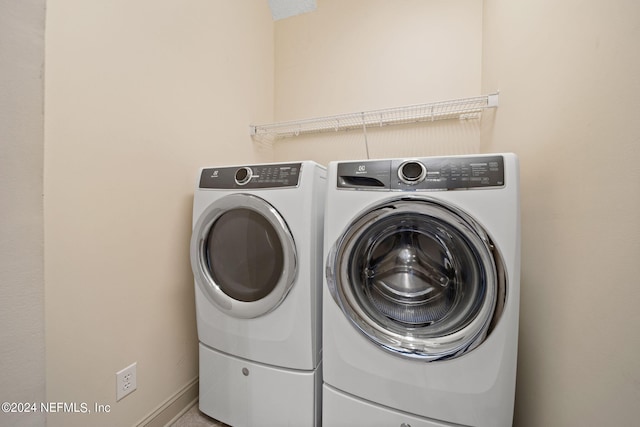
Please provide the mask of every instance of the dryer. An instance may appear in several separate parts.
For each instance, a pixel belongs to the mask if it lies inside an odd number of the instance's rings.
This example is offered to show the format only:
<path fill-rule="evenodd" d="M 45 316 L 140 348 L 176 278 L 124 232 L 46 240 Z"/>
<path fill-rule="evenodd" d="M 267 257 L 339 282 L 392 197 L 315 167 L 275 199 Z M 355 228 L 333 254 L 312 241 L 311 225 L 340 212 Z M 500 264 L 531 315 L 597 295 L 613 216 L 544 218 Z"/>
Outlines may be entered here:
<path fill-rule="evenodd" d="M 192 269 L 194 276 L 197 326 L 199 341 L 200 390 L 199 405 L 201 411 L 220 421 L 235 426 L 318 426 L 320 417 L 321 357 L 322 239 L 326 169 L 312 161 L 288 163 L 263 164 L 201 168 L 198 176 L 193 205 L 193 229 L 190 248 Z"/>
<path fill-rule="evenodd" d="M 325 280 L 323 310 L 323 424 L 328 427 L 361 425 L 410 427 L 457 426 L 508 426 L 512 424 L 516 371 L 520 285 L 519 162 L 514 154 L 484 155 L 332 162 L 328 168 L 328 187 L 325 223 Z"/>

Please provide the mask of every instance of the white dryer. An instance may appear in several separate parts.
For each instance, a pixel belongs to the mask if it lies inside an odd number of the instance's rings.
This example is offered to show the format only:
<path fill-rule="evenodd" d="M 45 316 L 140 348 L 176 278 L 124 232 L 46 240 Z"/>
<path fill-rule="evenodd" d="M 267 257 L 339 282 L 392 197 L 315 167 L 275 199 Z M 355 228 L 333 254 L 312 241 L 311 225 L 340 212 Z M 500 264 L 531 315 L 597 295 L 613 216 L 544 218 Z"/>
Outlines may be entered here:
<path fill-rule="evenodd" d="M 512 425 L 516 371 L 520 283 L 519 172 L 517 157 L 512 154 L 485 155 L 335 162 L 329 163 L 325 238 L 326 282 L 323 305 L 323 422 L 325 426 L 395 426 L 399 427 L 468 426 L 502 427 Z"/>
<path fill-rule="evenodd" d="M 302 162 L 204 168 L 200 170 L 194 196 L 191 263 L 195 281 L 195 297 L 199 346 L 200 386 L 199 407 L 203 412 L 220 421 L 235 426 L 318 426 L 320 417 L 321 373 L 322 233 L 327 170 L 312 161 Z"/>

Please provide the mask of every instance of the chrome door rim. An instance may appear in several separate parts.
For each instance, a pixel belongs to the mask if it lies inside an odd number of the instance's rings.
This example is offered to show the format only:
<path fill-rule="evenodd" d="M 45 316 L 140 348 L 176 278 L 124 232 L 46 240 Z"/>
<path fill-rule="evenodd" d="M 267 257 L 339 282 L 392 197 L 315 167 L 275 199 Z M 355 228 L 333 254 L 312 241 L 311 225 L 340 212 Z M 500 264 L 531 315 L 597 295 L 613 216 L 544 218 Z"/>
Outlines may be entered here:
<path fill-rule="evenodd" d="M 199 217 L 194 227 L 191 240 L 190 251 L 191 264 L 195 282 L 211 302 L 224 312 L 234 317 L 241 318 L 254 318 L 268 313 L 280 305 L 291 289 L 297 274 L 297 254 L 294 240 L 292 234 L 285 221 L 276 209 L 264 199 L 250 194 L 239 193 L 225 196 L 219 199 L 207 207 Z M 256 212 L 267 220 L 273 227 L 282 245 L 283 253 L 283 270 L 278 281 L 271 292 L 261 299 L 249 302 L 237 300 L 226 294 L 218 283 L 213 279 L 206 262 L 206 242 L 211 228 L 222 215 L 234 209 L 246 209 Z"/>
<path fill-rule="evenodd" d="M 386 350 L 403 357 L 432 361 L 458 357 L 477 347 L 485 338 L 501 313 L 506 293 L 505 277 L 501 256 L 482 227 L 470 216 L 456 207 L 428 197 L 397 197 L 367 208 L 350 223 L 330 250 L 327 260 L 326 277 L 332 297 L 352 324 L 369 339 Z M 471 319 L 465 319 L 446 329 L 442 324 L 421 326 L 403 324 L 387 317 L 375 309 L 367 302 L 363 302 L 364 294 L 354 283 L 358 280 L 356 274 L 364 274 L 354 267 L 353 254 L 363 254 L 362 247 L 372 242 L 362 242 L 372 228 L 387 221 L 391 223 L 404 214 L 450 226 L 460 231 L 459 239 L 469 245 L 468 250 L 477 255 L 477 267 L 482 269 L 484 287 L 481 300 Z M 367 283 L 360 288 L 369 287 Z"/>

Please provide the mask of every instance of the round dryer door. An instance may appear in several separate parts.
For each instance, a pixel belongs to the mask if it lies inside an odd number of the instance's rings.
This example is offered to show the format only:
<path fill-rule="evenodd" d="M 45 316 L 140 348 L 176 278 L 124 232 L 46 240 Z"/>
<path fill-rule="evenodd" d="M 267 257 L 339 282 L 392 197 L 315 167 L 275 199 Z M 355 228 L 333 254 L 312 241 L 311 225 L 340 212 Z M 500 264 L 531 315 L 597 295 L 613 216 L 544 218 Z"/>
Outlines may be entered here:
<path fill-rule="evenodd" d="M 391 200 L 368 209 L 348 226 L 329 254 L 326 271 L 329 288 L 334 299 L 351 322 L 372 341 L 383 348 L 401 356 L 432 361 L 459 357 L 479 345 L 485 338 L 499 317 L 505 299 L 505 279 L 500 256 L 482 227 L 468 215 L 458 209 L 433 199 L 404 197 Z"/>
<path fill-rule="evenodd" d="M 247 194 L 233 194 L 224 197 L 211 204 L 199 218 L 194 228 L 191 243 L 191 263 L 196 283 L 213 303 L 229 315 L 241 318 L 253 318 L 267 313 L 275 308 L 284 300 L 295 279 L 297 265 L 295 244 L 291 233 L 283 218 L 273 206 L 259 197 Z"/>

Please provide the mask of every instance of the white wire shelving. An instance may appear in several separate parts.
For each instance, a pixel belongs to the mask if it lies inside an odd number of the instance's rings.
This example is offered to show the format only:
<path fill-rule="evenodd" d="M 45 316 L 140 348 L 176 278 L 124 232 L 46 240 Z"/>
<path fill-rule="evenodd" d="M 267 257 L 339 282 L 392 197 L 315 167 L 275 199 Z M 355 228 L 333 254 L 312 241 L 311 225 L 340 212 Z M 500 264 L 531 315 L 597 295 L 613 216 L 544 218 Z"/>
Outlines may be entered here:
<path fill-rule="evenodd" d="M 256 142 L 270 144 L 280 139 L 325 132 L 335 132 L 359 129 L 368 129 L 376 127 L 454 119 L 463 120 L 477 119 L 481 118 L 482 111 L 488 108 L 498 108 L 498 92 L 490 94 L 474 97 L 384 109 L 350 113 L 344 114 L 260 125 L 250 125 L 250 134 Z"/>

